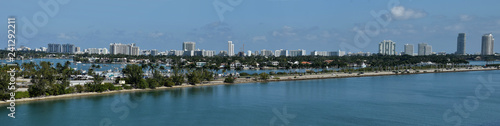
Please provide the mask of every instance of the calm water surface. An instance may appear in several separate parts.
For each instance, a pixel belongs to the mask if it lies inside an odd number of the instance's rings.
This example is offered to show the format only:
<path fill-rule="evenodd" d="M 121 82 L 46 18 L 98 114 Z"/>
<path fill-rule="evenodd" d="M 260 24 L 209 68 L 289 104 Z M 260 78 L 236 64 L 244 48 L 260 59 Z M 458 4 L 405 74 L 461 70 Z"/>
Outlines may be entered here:
<path fill-rule="evenodd" d="M 405 125 L 454 125 L 454 121 L 447 122 L 443 117 L 444 113 L 448 110 L 454 111 L 454 105 L 460 105 L 466 115 L 462 116 L 453 112 L 447 116 L 462 121 L 462 125 L 500 125 L 500 80 L 500 71 L 478 71 L 476 72 L 440 73 L 409 75 L 369 77 L 278 82 L 212 86 L 176 89 L 149 92 L 127 93 L 99 96 L 18 104 L 16 108 L 16 119 L 7 118 L 8 109 L 0 109 L 1 116 L 0 121 L 3 126 L 20 125 L 39 125 L 43 126 L 66 125 L 113 125 L 117 126 L 126 125 L 205 125 L 212 126 L 235 125 L 251 126 L 262 125 L 315 126 L 349 125 L 353 126 L 364 125 L 398 126 Z M 476 87 L 481 86 L 480 94 L 489 93 L 482 85 L 491 86 L 495 89 L 488 97 L 480 99 L 476 97 Z M 469 110 L 463 108 L 464 103 Z"/>

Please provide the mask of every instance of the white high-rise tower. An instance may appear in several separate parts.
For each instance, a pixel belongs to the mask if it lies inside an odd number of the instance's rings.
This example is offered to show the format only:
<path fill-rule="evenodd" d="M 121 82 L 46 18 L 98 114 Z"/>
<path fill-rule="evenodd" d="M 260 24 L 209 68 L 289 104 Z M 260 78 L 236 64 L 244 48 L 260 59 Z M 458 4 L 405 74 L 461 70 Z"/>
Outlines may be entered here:
<path fill-rule="evenodd" d="M 486 34 L 482 36 L 482 42 L 481 55 L 494 55 L 494 49 L 493 51 L 494 43 L 494 39 L 492 34 L 490 33 L 488 34 Z"/>
<path fill-rule="evenodd" d="M 183 51 L 194 51 L 195 49 L 195 44 L 197 43 L 193 42 L 184 42 L 183 45 L 182 49 L 183 47 Z"/>
<path fill-rule="evenodd" d="M 232 41 L 228 41 L 228 56 L 234 56 L 234 43 L 233 45 Z"/>
<path fill-rule="evenodd" d="M 396 55 L 396 53 L 395 49 L 396 45 L 395 42 L 394 42 L 390 40 L 385 40 L 379 43 L 379 54 L 386 55 Z"/>
<path fill-rule="evenodd" d="M 405 44 L 404 47 L 404 54 L 411 55 L 415 54 L 414 53 L 414 46 L 411 44 Z"/>

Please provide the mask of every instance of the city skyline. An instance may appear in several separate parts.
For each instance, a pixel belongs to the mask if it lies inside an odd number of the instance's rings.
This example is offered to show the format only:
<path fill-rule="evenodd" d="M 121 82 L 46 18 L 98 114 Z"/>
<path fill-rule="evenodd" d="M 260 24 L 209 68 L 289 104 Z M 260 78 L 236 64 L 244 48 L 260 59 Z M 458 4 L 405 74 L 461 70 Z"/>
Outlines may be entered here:
<path fill-rule="evenodd" d="M 206 56 L 205 51 L 211 51 L 208 55 L 213 56 L 216 51 L 211 50 L 199 49 L 201 48 L 195 49 L 196 42 L 183 42 L 181 50 L 170 49 L 170 51 L 168 49 L 164 52 L 157 49 L 152 49 L 140 50 L 138 46 L 135 46 L 135 43 L 122 46 L 132 46 L 127 49 L 120 52 L 122 53 L 115 53 L 111 52 L 111 54 L 144 55 L 149 55 L 147 54 L 156 55 L 185 55 L 189 56 L 202 55 Z M 73 44 L 59 44 L 49 43 L 48 46 L 47 52 L 56 53 L 74 53 L 107 54 L 107 49 L 103 51 L 103 48 L 90 48 L 86 49 L 82 52 L 80 51 L 80 47 L 78 47 Z M 405 44 L 401 53 L 396 51 L 397 45 L 391 40 L 384 40 L 379 43 L 379 49 L 378 53 L 374 53 L 372 54 L 395 55 L 402 55 L 404 54 L 413 55 L 413 44 Z M 457 51 L 453 53 L 447 52 L 433 52 L 432 47 L 426 43 L 419 43 L 417 55 L 448 54 L 455 54 L 464 55 L 458 52 L 460 50 L 464 51 L 465 47 L 465 33 L 459 33 L 457 40 Z M 491 55 L 495 54 L 492 47 L 493 47 L 494 39 L 491 33 L 483 35 L 482 51 L 485 46 L 490 50 L 490 53 L 485 54 L 484 52 L 478 53 L 474 53 L 471 55 L 480 54 Z M 293 56 L 308 55 L 307 52 L 302 53 L 303 49 L 298 49 L 301 51 L 300 55 L 289 55 L 288 49 L 280 49 L 273 52 L 272 50 L 268 53 L 277 56 Z M 236 53 L 234 51 L 234 45 L 232 41 L 228 41 L 228 50 L 221 50 L 218 55 L 236 56 Z M 328 56 L 333 55 L 331 49 L 326 51 L 316 51 L 318 50 L 311 51 L 310 55 L 323 56 Z M 347 52 L 343 51 L 344 53 L 358 55 L 371 55 L 371 52 Z M 247 56 L 252 54 L 247 52 L 251 52 L 251 50 L 240 50 L 238 56 L 242 56 L 243 55 Z M 28 47 L 22 46 L 16 50 L 32 50 Z M 490 43 L 485 45 L 485 36 L 491 36 L 491 41 L 486 41 L 486 43 Z M 110 43 L 110 51 L 114 46 L 112 45 L 123 45 L 120 43 Z M 42 51 L 46 47 L 42 47 L 33 49 L 35 51 Z M 267 52 L 263 53 L 266 48 L 260 53 L 266 56 Z M 256 51 L 253 55 L 260 54 Z M 171 51 L 184 51 L 182 52 L 171 52 Z M 342 50 L 338 50 L 337 54 L 338 53 Z M 183 53 L 190 53 L 191 54 L 185 54 Z M 200 51 L 202 52 L 195 52 Z"/>
<path fill-rule="evenodd" d="M 500 81 L 500 44 L 494 44 L 494 36 L 500 34 L 500 0 L 456 0 L 452 1 L 412 0 L 146 0 L 3 0 L 0 5 L 0 17 L 7 19 L 6 23 L 0 23 L 0 27 L 7 28 L 0 37 L 7 39 L 0 50 L 3 54 L 0 69 L 0 105 L 5 118 L 0 118 L 3 125 L 67 126 L 80 125 L 146 125 L 259 126 L 263 125 L 298 126 L 350 126 L 381 125 L 385 126 L 424 125 L 467 125 L 476 126 L 500 124 L 499 116 L 500 96 L 494 88 Z"/>
<path fill-rule="evenodd" d="M 35 13 L 46 11 L 36 2 L 25 2 L 13 1 L 9 3 L 24 5 L 13 9 L 22 9 L 27 11 L 16 11 L 8 14 L 0 12 L 0 16 L 8 17 L 15 14 L 19 19 L 20 30 L 19 34 L 18 45 L 34 47 L 44 46 L 48 43 L 71 43 L 86 48 L 106 47 L 109 42 L 136 43 L 141 43 L 143 49 L 153 49 L 161 47 L 168 49 L 181 46 L 183 41 L 195 41 L 199 47 L 214 50 L 225 50 L 216 43 L 232 40 L 238 50 L 244 43 L 247 50 L 260 50 L 263 45 L 271 49 L 286 48 L 290 49 L 301 48 L 307 50 L 345 50 L 351 52 L 377 52 L 377 48 L 370 48 L 377 45 L 380 40 L 389 39 L 398 42 L 416 45 L 421 42 L 426 42 L 435 46 L 434 50 L 438 52 L 445 51 L 451 53 L 456 51 L 455 47 L 448 46 L 456 43 L 456 33 L 467 33 L 468 39 L 465 53 L 473 54 L 481 51 L 480 36 L 486 33 L 500 33 L 500 18 L 493 13 L 483 13 L 498 10 L 496 6 L 499 1 L 488 1 L 487 5 L 482 4 L 483 2 L 459 0 L 452 3 L 441 1 L 437 2 L 423 1 L 408 1 L 402 0 L 395 6 L 388 8 L 390 1 L 299 1 L 271 1 L 266 0 L 246 1 L 229 6 L 235 11 L 227 11 L 220 16 L 214 8 L 214 1 L 201 1 L 195 4 L 191 1 L 172 1 L 154 2 L 138 11 L 128 8 L 134 8 L 137 2 L 129 1 L 123 1 L 113 6 L 104 6 L 115 2 L 90 1 L 73 1 L 58 5 L 59 10 L 42 25 L 33 22 L 32 18 Z M 383 11 L 387 11 L 392 20 L 382 27 L 377 31 L 377 26 L 370 27 L 376 31 L 370 32 L 364 32 L 370 41 L 356 43 L 355 39 L 358 31 L 377 22 L 377 16 L 372 16 Z M 28 24 L 33 24 L 38 32 L 30 36 L 23 33 Z M 449 12 L 441 11 L 442 6 L 456 6 L 464 9 Z M 178 10 L 185 10 L 186 7 L 195 7 L 198 11 L 175 11 Z M 114 9 L 120 12 L 111 17 L 108 9 Z M 143 20 L 151 23 L 138 26 Z M 1 12 L 12 7 L 8 6 L 3 8 Z M 263 9 L 255 10 L 249 8 L 258 7 Z M 85 5 L 99 5 L 91 8 Z M 158 18 L 151 18 L 147 15 L 153 15 Z M 397 49 L 404 48 L 400 44 Z M 315 47 L 310 45 L 323 45 Z M 230 4 L 224 1 L 224 5 Z M 278 5 L 281 9 L 275 9 Z"/>
<path fill-rule="evenodd" d="M 432 51 L 432 47 L 426 43 L 418 43 L 418 51 L 417 55 L 448 54 L 456 54 L 460 55 L 469 54 L 475 55 L 479 54 L 484 55 L 491 55 L 495 54 L 494 49 L 494 39 L 491 32 L 482 36 L 481 50 L 483 51 L 480 53 L 465 53 L 466 42 L 465 33 L 458 33 L 457 41 L 456 46 L 458 51 L 452 52 L 444 52 L 446 51 L 434 52 Z M 413 44 L 407 44 L 403 45 L 403 51 L 398 53 L 396 43 L 391 40 L 384 40 L 378 44 L 378 53 L 374 53 L 372 54 L 395 55 L 402 55 L 404 54 L 413 55 Z M 59 47 L 59 51 L 53 51 L 53 45 L 57 45 L 62 46 L 59 44 L 49 43 L 47 52 L 60 53 L 62 52 L 67 53 L 73 53 L 80 52 L 80 48 L 72 44 L 62 44 L 63 48 Z M 228 41 L 228 46 L 227 50 L 220 50 L 219 55 L 236 56 L 237 53 L 243 53 L 240 55 L 252 55 L 246 52 L 251 52 L 251 50 L 241 50 L 245 48 L 241 48 L 240 47 L 240 51 L 234 52 L 234 45 L 232 41 Z M 190 42 L 183 42 L 181 50 L 175 50 L 178 51 L 191 51 L 191 56 L 194 56 L 195 51 L 205 51 L 205 49 L 195 48 L 196 42 L 188 41 Z M 277 56 L 290 56 L 288 52 L 290 49 L 279 49 L 274 52 L 271 50 L 270 54 Z M 140 53 L 135 53 L 133 54 L 137 55 L 141 55 L 150 54 L 150 51 L 158 52 L 154 54 L 155 55 L 161 53 L 156 48 L 154 49 L 150 49 L 135 51 Z M 333 49 L 330 49 L 326 51 L 316 51 L 318 50 L 311 51 L 310 55 L 327 56 L 331 54 L 327 51 L 331 51 Z M 103 52 L 101 51 L 89 51 L 97 48 L 87 48 L 83 53 Z M 30 50 L 31 48 L 23 46 L 17 50 Z M 371 56 L 372 52 L 361 52 L 345 52 L 348 53 L 366 53 Z M 485 40 L 485 36 L 491 36 L 491 41 Z M 64 46 L 70 46 L 74 50 L 69 51 Z M 169 54 L 169 49 L 165 49 L 165 55 Z M 489 53 L 485 53 L 483 52 L 486 47 L 489 51 Z M 44 47 L 40 47 L 40 49 L 38 48 L 34 51 L 41 51 Z M 305 53 L 301 53 L 301 55 L 309 55 L 306 51 Z M 146 53 L 142 53 L 140 52 L 149 51 Z M 260 53 L 256 52 L 254 55 Z M 135 43 L 132 43 L 134 47 Z M 110 46 L 110 50 L 111 48 L 114 46 Z M 171 51 L 176 49 L 170 49 Z M 117 44 L 115 43 L 109 43 L 112 44 Z M 140 47 L 135 47 L 137 49 Z M 262 49 L 266 50 L 267 48 Z M 342 50 L 338 50 L 339 52 Z"/>

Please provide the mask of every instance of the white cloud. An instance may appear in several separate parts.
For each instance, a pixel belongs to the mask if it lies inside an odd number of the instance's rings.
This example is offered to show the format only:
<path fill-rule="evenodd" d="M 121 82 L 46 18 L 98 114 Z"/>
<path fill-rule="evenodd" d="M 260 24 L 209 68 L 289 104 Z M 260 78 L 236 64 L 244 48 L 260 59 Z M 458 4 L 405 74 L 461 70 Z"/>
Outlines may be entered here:
<path fill-rule="evenodd" d="M 60 33 L 57 37 L 57 38 L 64 39 L 76 39 L 76 37 L 74 36 L 69 36 L 64 33 Z"/>
<path fill-rule="evenodd" d="M 285 37 L 290 36 L 294 36 L 298 34 L 296 33 L 295 33 L 292 27 L 288 26 L 284 26 L 281 31 L 273 31 L 272 35 L 275 36 L 281 36 Z"/>
<path fill-rule="evenodd" d="M 457 24 L 453 25 L 444 27 L 445 30 L 455 31 L 459 31 L 464 29 L 464 26 L 461 24 Z"/>
<path fill-rule="evenodd" d="M 469 15 L 461 15 L 459 16 L 461 21 L 468 21 L 472 20 L 473 17 Z"/>
<path fill-rule="evenodd" d="M 307 34 L 306 37 L 307 40 L 314 40 L 318 38 L 318 36 L 317 35 Z"/>
<path fill-rule="evenodd" d="M 165 34 L 161 32 L 158 32 L 154 33 L 150 33 L 150 35 L 148 36 L 155 38 L 156 38 L 160 37 L 164 35 Z"/>
<path fill-rule="evenodd" d="M 267 37 L 265 36 L 256 36 L 252 38 L 254 42 L 255 41 L 267 41 Z"/>
<path fill-rule="evenodd" d="M 397 20 L 402 20 L 413 19 L 422 18 L 428 15 L 427 14 L 427 13 L 423 11 L 419 11 L 403 7 L 404 6 L 396 6 L 391 9 L 391 11 L 392 17 Z"/>
<path fill-rule="evenodd" d="M 326 31 L 323 31 L 321 35 L 321 37 L 326 38 L 327 38 L 331 37 L 330 32 Z"/>

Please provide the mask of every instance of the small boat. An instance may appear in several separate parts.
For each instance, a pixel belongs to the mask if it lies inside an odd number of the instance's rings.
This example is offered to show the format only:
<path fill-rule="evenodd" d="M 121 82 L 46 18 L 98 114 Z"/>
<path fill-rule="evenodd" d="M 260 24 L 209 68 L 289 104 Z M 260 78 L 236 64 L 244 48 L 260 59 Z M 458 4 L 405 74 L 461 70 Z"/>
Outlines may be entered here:
<path fill-rule="evenodd" d="M 75 62 L 78 64 L 83 63 L 80 61 Z"/>

